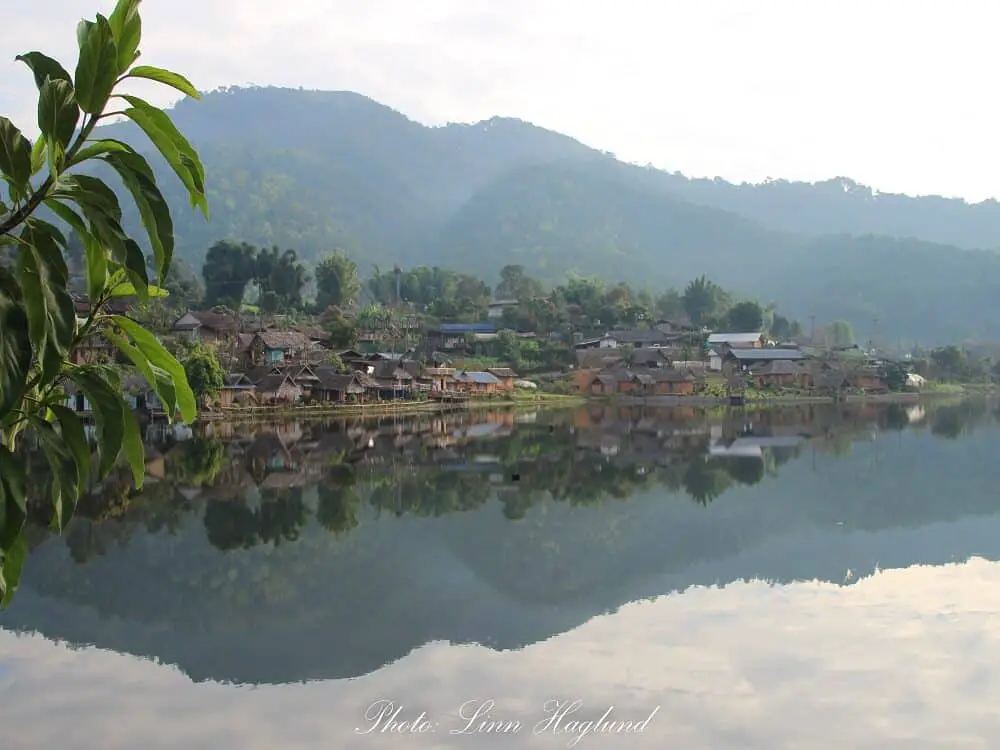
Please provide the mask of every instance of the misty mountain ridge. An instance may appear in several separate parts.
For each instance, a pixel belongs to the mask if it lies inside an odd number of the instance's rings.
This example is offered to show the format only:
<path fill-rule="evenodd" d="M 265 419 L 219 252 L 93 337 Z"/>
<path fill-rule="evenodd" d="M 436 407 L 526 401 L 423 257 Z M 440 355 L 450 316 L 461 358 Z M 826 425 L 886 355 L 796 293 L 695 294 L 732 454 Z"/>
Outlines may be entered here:
<path fill-rule="evenodd" d="M 628 282 L 657 291 L 703 274 L 743 295 L 778 304 L 786 314 L 823 321 L 844 318 L 865 338 L 874 328 L 893 340 L 928 344 L 967 339 L 1000 339 L 1000 323 L 990 314 L 1000 289 L 1000 254 L 973 250 L 1000 245 L 1000 202 L 882 194 L 842 177 L 814 184 L 782 181 L 735 185 L 720 179 L 696 179 L 623 162 L 567 136 L 510 117 L 473 123 L 427 127 L 360 94 L 273 88 L 233 89 L 208 93 L 201 102 L 182 100 L 170 111 L 178 126 L 200 152 L 207 170 L 211 224 L 190 212 L 181 190 L 158 157 L 151 159 L 175 214 L 178 254 L 199 266 L 212 242 L 226 238 L 294 248 L 309 261 L 337 246 L 349 251 L 364 273 L 373 265 L 441 265 L 476 273 L 493 283 L 501 266 L 517 262 L 544 281 L 559 282 L 568 271 Z M 133 125 L 126 123 L 101 127 L 100 136 L 121 138 L 148 147 Z"/>

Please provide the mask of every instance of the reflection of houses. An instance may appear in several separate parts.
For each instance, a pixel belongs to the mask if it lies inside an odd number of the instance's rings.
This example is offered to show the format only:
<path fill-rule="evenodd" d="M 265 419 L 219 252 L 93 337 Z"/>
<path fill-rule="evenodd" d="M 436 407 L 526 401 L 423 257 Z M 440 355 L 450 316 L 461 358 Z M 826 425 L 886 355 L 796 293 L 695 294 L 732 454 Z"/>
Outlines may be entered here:
<path fill-rule="evenodd" d="M 801 436 L 740 436 L 730 441 L 721 440 L 709 446 L 709 454 L 718 457 L 753 457 L 762 458 L 764 449 L 783 448 L 795 448 L 803 444 L 805 438 Z"/>

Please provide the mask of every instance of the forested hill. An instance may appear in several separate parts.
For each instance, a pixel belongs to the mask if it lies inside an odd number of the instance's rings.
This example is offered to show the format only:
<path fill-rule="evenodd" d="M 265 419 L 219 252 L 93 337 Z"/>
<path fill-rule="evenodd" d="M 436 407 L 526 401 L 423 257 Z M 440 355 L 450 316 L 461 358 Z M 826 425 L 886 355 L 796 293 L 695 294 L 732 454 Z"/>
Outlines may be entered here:
<path fill-rule="evenodd" d="M 700 181 L 619 162 L 568 137 L 514 119 L 496 118 L 481 123 L 429 128 L 356 93 L 266 89 L 220 90 L 197 102 L 183 101 L 172 112 L 179 126 L 201 152 L 208 173 L 212 223 L 189 212 L 172 179 L 161 180 L 176 211 L 178 253 L 198 266 L 211 243 L 224 238 L 294 248 L 307 260 L 339 246 L 351 253 L 365 272 L 372 265 L 445 265 L 493 279 L 504 264 L 519 263 L 542 280 L 559 281 L 570 270 L 657 288 L 680 284 L 702 273 L 736 292 L 771 302 L 801 319 L 850 320 L 860 337 L 869 334 L 876 319 L 882 335 L 928 344 L 972 338 L 1000 339 L 1000 321 L 991 314 L 1000 293 L 1000 254 L 966 251 L 921 240 L 947 239 L 961 246 L 1000 247 L 1000 207 L 993 203 L 971 206 L 959 201 L 878 196 L 840 183 L 734 186 L 718 181 Z M 133 140 L 127 124 L 102 127 L 105 135 Z M 892 234 L 902 239 L 849 234 Z"/>

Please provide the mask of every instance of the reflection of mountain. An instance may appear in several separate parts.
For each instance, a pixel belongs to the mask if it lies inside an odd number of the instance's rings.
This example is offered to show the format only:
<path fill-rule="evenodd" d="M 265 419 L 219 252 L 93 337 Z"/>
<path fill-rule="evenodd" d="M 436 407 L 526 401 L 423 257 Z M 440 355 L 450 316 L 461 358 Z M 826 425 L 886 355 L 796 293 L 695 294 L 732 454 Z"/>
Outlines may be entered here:
<path fill-rule="evenodd" d="M 705 508 L 666 488 L 645 488 L 628 497 L 585 508 L 548 500 L 532 505 L 519 522 L 505 520 L 498 501 L 429 519 L 360 509 L 357 528 L 338 537 L 311 520 L 291 539 L 223 552 L 210 545 L 200 520 L 189 514 L 175 534 L 141 532 L 81 566 L 73 563 L 60 539 L 48 539 L 33 552 L 18 600 L 0 619 L 8 629 L 41 631 L 45 636 L 156 657 L 178 665 L 195 679 L 274 682 L 362 675 L 430 640 L 474 641 L 511 649 L 575 627 L 597 614 L 634 600 L 704 584 L 724 583 L 744 578 L 845 580 L 848 569 L 862 575 L 876 568 L 942 562 L 975 554 L 1000 558 L 1000 465 L 995 460 L 995 427 L 947 440 L 909 430 L 855 445 L 852 453 L 836 458 L 809 450 L 754 486 L 736 485 Z M 314 510 L 321 498 L 312 488 L 281 498 Z M 500 443 L 489 442 L 475 452 L 491 452 Z"/>

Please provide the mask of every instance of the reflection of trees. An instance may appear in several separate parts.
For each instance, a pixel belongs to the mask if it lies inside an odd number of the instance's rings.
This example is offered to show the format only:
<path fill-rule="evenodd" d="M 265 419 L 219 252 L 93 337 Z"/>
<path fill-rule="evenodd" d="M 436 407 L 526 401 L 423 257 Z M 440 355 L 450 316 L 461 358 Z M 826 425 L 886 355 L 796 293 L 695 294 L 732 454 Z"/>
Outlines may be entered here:
<path fill-rule="evenodd" d="M 726 470 L 718 466 L 717 462 L 709 460 L 694 460 L 688 466 L 683 476 L 683 485 L 685 490 L 692 499 L 699 504 L 706 505 L 716 499 L 730 487 L 730 477 Z"/>
<path fill-rule="evenodd" d="M 226 461 L 226 452 L 224 443 L 220 439 L 195 437 L 179 444 L 171 453 L 171 462 L 172 476 L 177 483 L 198 486 L 210 485 L 223 468 Z"/>
<path fill-rule="evenodd" d="M 801 454 L 799 447 L 765 449 L 763 457 L 707 456 L 707 434 L 645 419 L 638 428 L 635 416 L 612 417 L 603 426 L 599 422 L 574 432 L 558 422 L 518 426 L 510 435 L 450 444 L 442 458 L 441 448 L 417 435 L 407 445 L 398 445 L 396 426 L 365 425 L 365 445 L 373 434 L 376 446 L 370 450 L 330 452 L 328 426 L 306 426 L 302 439 L 287 446 L 273 434 L 248 435 L 254 442 L 243 458 L 220 439 L 199 437 L 178 444 L 167 453 L 164 479 L 148 482 L 142 494 L 133 494 L 128 468 L 117 468 L 81 500 L 77 518 L 67 531 L 64 541 L 76 561 L 83 562 L 127 541 L 137 528 L 153 533 L 175 533 L 187 519 L 202 524 L 210 544 L 223 551 L 295 541 L 312 518 L 303 496 L 307 473 L 316 470 L 316 524 L 335 535 L 347 534 L 361 523 L 366 505 L 375 513 L 432 517 L 480 508 L 494 501 L 508 520 L 523 519 L 534 507 L 550 501 L 575 506 L 598 505 L 654 488 L 684 494 L 704 506 L 734 487 L 755 485 Z M 898 404 L 878 408 L 806 410 L 798 423 L 788 414 L 752 418 L 758 426 L 802 427 L 801 432 L 820 436 L 812 446 L 846 453 L 857 439 L 867 439 L 875 425 L 885 429 L 909 429 L 908 411 Z M 966 402 L 928 405 L 926 422 L 935 436 L 953 439 L 994 418 L 988 405 Z M 52 484 L 47 463 L 28 455 L 33 497 L 28 515 L 35 529 L 51 522 L 40 499 Z M 274 479 L 292 479 L 298 487 L 262 487 L 259 504 L 247 502 L 252 473 L 259 470 L 259 483 L 273 474 L 269 467 L 278 461 L 283 468 Z M 310 446 L 325 446 L 325 450 L 310 457 Z M 333 432 L 347 434 L 343 426 Z"/>
<path fill-rule="evenodd" d="M 764 478 L 765 472 L 765 463 L 761 458 L 740 456 L 729 459 L 725 461 L 725 468 L 731 478 L 738 483 L 749 486 L 757 484 Z"/>

